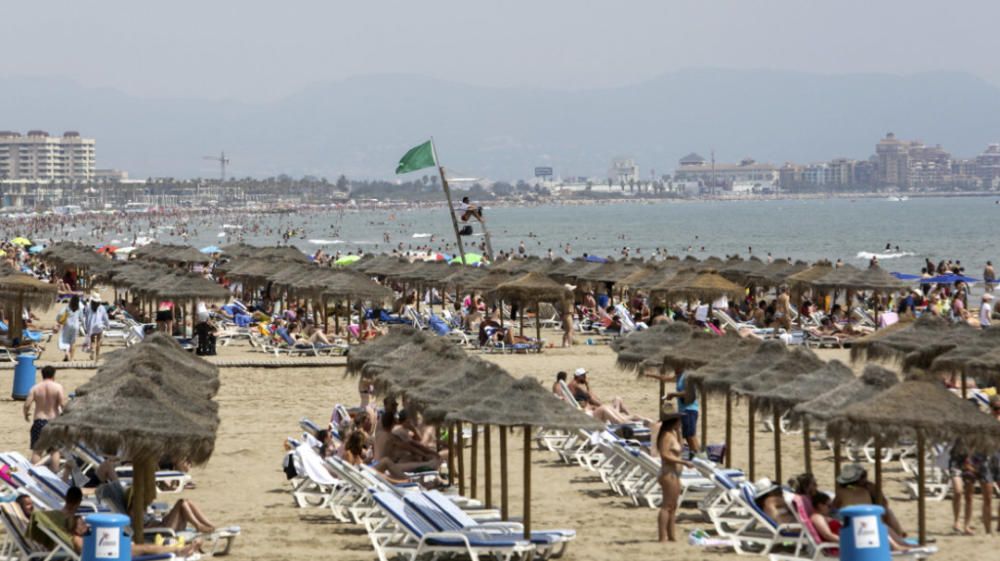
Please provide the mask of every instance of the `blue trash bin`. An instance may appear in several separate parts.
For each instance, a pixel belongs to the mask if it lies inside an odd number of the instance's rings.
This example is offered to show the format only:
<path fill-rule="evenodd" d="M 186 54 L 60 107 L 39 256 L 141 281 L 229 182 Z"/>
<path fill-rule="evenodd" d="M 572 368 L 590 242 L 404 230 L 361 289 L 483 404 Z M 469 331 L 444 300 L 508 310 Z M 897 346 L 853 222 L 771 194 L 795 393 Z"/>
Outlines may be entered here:
<path fill-rule="evenodd" d="M 891 561 L 891 554 L 887 528 L 882 520 L 884 508 L 877 505 L 855 505 L 840 509 L 837 516 L 842 519 L 843 524 L 839 535 L 840 559 L 846 561 Z"/>
<path fill-rule="evenodd" d="M 36 368 L 34 362 L 37 356 L 32 353 L 24 353 L 17 355 L 13 381 L 12 398 L 16 400 L 25 400 L 36 381 Z"/>
<path fill-rule="evenodd" d="M 105 561 L 109 560 L 122 561 L 131 561 L 131 539 L 124 531 L 125 527 L 129 525 L 129 517 L 119 514 L 91 514 L 86 516 L 86 521 L 91 531 L 84 537 L 81 561 Z"/>

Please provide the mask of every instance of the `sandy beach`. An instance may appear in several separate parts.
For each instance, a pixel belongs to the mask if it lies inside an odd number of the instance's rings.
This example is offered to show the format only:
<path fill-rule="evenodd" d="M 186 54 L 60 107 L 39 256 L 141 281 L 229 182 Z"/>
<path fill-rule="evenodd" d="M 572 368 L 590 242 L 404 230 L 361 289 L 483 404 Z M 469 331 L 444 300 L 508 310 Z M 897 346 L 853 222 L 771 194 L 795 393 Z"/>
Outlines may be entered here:
<path fill-rule="evenodd" d="M 225 368 L 221 370 L 222 387 L 217 397 L 222 420 L 212 460 L 192 471 L 197 487 L 180 495 L 195 500 L 217 524 L 242 526 L 242 533 L 231 555 L 233 559 L 299 559 L 368 560 L 376 557 L 362 528 L 335 522 L 325 510 L 295 508 L 280 464 L 285 437 L 301 434 L 297 422 L 304 416 L 325 425 L 335 403 L 356 404 L 356 381 L 346 377 L 343 366 L 302 368 Z M 656 559 L 666 556 L 675 560 L 736 559 L 736 554 L 707 552 L 683 542 L 665 545 L 656 543 L 655 510 L 634 506 L 626 499 L 615 495 L 590 471 L 560 463 L 554 453 L 534 451 L 532 514 L 534 528 L 575 528 L 578 536 L 565 557 L 572 560 L 601 560 L 609 557 Z M 615 368 L 615 356 L 607 345 L 578 344 L 571 349 L 549 348 L 539 355 L 484 355 L 517 377 L 534 376 L 548 386 L 557 371 L 588 368 L 593 389 L 601 397 L 621 396 L 631 408 L 648 417 L 656 412 L 657 383 Z M 951 502 L 928 503 L 929 535 L 936 539 L 940 551 L 933 559 L 980 559 L 1000 538 L 983 536 L 978 519 L 975 537 L 958 537 L 951 532 Z M 0 418 L 7 430 L 0 438 L 0 449 L 28 452 L 28 423 L 22 418 L 21 403 L 12 401 L 4 390 Z M 916 534 L 916 502 L 906 498 L 898 461 L 885 466 L 886 491 L 905 529 Z M 522 440 L 520 430 L 510 438 L 511 515 L 520 517 L 522 500 Z M 734 405 L 734 433 L 733 466 L 747 468 L 747 413 L 745 402 Z M 802 438 L 788 434 L 782 441 L 784 479 L 802 470 Z M 757 476 L 773 476 L 773 434 L 757 431 Z M 814 468 L 822 489 L 833 490 L 832 454 L 814 447 Z M 710 443 L 723 441 L 723 406 L 720 399 L 708 403 Z M 220 359 L 267 357 L 240 341 L 220 349 Z M 56 377 L 70 391 L 93 375 L 94 369 L 64 369 Z M 695 508 L 681 510 L 680 525 L 684 536 L 697 528 L 710 529 Z M 499 453 L 495 450 L 493 502 L 499 502 Z M 61 359 L 53 339 L 40 360 L 55 362 Z M 848 361 L 847 351 L 820 351 L 821 358 Z M 12 369 L 0 369 L 0 384 L 11 385 Z M 485 498 L 480 474 L 478 498 Z M 165 495 L 160 499 L 173 500 L 177 495 Z M 863 365 L 852 365 L 857 372 Z"/>

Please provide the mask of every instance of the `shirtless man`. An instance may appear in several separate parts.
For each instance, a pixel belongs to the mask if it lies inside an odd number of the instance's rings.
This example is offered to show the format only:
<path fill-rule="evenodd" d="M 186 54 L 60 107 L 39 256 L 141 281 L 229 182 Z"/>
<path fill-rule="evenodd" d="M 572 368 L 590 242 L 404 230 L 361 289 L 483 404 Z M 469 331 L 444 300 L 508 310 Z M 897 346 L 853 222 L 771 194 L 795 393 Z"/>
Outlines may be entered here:
<path fill-rule="evenodd" d="M 42 370 L 42 381 L 32 387 L 24 403 L 23 410 L 25 421 L 32 421 L 30 432 L 30 446 L 32 450 L 31 463 L 36 464 L 41 460 L 42 454 L 36 448 L 36 444 L 43 428 L 51 420 L 58 416 L 68 401 L 63 387 L 55 381 L 55 368 L 51 366 L 45 366 Z M 59 454 L 57 450 L 50 455 L 50 466 L 53 471 L 58 470 L 59 460 Z M 31 407 L 33 403 L 35 407 L 33 417 L 31 415 Z"/>

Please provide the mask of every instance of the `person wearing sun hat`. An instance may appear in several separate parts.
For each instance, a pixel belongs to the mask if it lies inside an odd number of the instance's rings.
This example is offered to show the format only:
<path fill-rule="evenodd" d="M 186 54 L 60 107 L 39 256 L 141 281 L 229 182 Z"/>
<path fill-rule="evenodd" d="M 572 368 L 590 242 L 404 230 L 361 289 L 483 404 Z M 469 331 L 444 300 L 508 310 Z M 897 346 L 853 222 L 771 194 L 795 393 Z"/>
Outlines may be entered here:
<path fill-rule="evenodd" d="M 791 523 L 796 520 L 784 500 L 781 486 L 775 483 L 770 478 L 761 478 L 753 484 L 754 492 L 754 500 L 758 507 L 772 519 L 780 523 Z"/>
<path fill-rule="evenodd" d="M 853 505 L 881 505 L 885 510 L 883 520 L 887 526 L 892 539 L 901 545 L 906 534 L 891 509 L 885 496 L 876 489 L 874 484 L 867 479 L 867 470 L 859 464 L 852 463 L 842 466 L 840 473 L 836 478 L 835 496 L 833 506 L 837 509 Z"/>
<path fill-rule="evenodd" d="M 100 349 L 104 331 L 110 327 L 110 322 L 107 311 L 103 303 L 99 292 L 95 290 L 90 294 L 89 303 L 83 310 L 84 322 L 84 328 L 90 348 L 90 359 L 99 361 Z"/>
<path fill-rule="evenodd" d="M 656 439 L 656 447 L 661 463 L 659 479 L 662 495 L 662 501 L 658 516 L 658 534 L 660 542 L 676 541 L 676 513 L 679 506 L 679 499 L 681 491 L 680 477 L 684 467 L 693 467 L 692 463 L 683 459 L 682 454 L 683 447 L 681 431 L 681 415 L 671 399 L 664 399 L 660 405 L 660 426 Z"/>

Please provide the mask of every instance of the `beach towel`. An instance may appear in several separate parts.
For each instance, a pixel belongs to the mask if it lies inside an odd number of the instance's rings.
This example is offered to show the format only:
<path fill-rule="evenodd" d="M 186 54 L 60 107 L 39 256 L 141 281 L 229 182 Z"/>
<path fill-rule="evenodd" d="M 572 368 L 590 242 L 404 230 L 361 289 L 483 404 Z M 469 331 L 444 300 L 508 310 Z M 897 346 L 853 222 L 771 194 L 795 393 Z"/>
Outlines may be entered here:
<path fill-rule="evenodd" d="M 429 326 L 437 335 L 442 336 L 447 335 L 451 331 L 446 322 L 442 319 L 436 315 L 432 314 L 429 319 Z"/>

